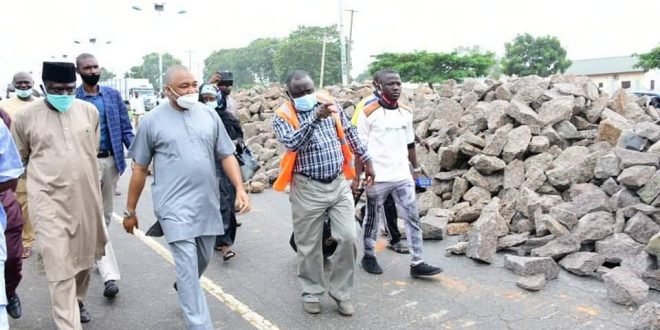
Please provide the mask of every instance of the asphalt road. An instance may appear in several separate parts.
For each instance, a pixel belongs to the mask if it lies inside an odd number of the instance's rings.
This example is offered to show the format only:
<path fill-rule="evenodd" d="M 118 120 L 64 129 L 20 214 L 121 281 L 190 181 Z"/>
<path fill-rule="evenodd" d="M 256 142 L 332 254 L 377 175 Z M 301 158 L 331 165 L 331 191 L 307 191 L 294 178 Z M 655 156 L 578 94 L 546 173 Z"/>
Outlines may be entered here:
<path fill-rule="evenodd" d="M 515 287 L 516 275 L 504 268 L 501 254 L 492 265 L 481 264 L 464 257 L 444 257 L 444 248 L 454 243 L 454 239 L 425 243 L 425 258 L 431 263 L 441 265 L 446 272 L 428 280 L 413 279 L 409 276 L 408 257 L 386 250 L 379 253 L 379 260 L 385 271 L 381 276 L 371 275 L 358 268 L 353 295 L 356 314 L 349 318 L 338 315 L 333 300 L 327 298 L 322 302 L 323 312 L 318 315 L 308 315 L 302 310 L 299 287 L 296 278 L 296 258 L 288 243 L 291 230 L 290 209 L 287 195 L 268 190 L 262 194 L 252 195 L 253 211 L 238 218 L 241 223 L 234 248 L 237 256 L 226 263 L 218 255 L 205 274 L 204 286 L 208 289 L 207 297 L 216 329 L 249 329 L 270 324 L 279 329 L 591 329 L 629 329 L 635 308 L 615 305 L 607 299 L 604 284 L 594 279 L 577 277 L 562 271 L 558 279 L 549 282 L 544 290 L 533 293 Z M 110 232 L 122 275 L 119 295 L 112 300 L 102 297 L 103 284 L 96 270 L 85 302 L 92 315 L 92 322 L 84 325 L 84 329 L 184 329 L 184 324 L 173 287 L 175 267 L 160 253 L 166 245 L 163 239 L 156 240 L 156 250 L 138 237 L 126 234 L 118 223 L 112 223 Z M 12 329 L 54 329 L 50 313 L 50 305 L 45 276 L 39 273 L 36 254 L 24 263 L 24 278 L 18 291 L 23 303 L 23 318 L 9 321 Z M 148 187 L 143 194 L 138 210 L 143 231 L 154 222 L 150 191 Z M 120 213 L 124 209 L 129 172 L 121 178 L 119 190 L 123 193 L 115 198 L 115 212 Z M 649 300 L 660 301 L 660 293 L 652 291 Z"/>

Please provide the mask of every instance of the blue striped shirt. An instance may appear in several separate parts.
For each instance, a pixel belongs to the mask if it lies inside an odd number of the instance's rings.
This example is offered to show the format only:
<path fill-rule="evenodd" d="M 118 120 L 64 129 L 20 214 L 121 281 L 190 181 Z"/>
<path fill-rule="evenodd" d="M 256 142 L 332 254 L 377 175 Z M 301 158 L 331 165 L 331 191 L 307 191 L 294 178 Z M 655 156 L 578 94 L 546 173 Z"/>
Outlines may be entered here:
<path fill-rule="evenodd" d="M 341 144 L 338 137 L 336 126 L 333 117 L 322 119 L 316 118 L 316 108 L 311 111 L 305 112 L 296 112 L 301 126 L 296 130 L 286 121 L 276 115 L 273 119 L 272 125 L 278 139 L 288 150 L 297 152 L 297 157 L 294 167 L 294 172 L 314 179 L 323 180 L 336 177 L 341 172 L 344 159 L 341 149 Z M 363 163 L 370 160 L 366 147 L 359 139 L 356 128 L 352 125 L 343 111 L 339 111 L 340 116 L 348 145 L 354 154 L 361 158 Z M 283 107 L 289 107 L 290 103 L 286 102 Z"/>

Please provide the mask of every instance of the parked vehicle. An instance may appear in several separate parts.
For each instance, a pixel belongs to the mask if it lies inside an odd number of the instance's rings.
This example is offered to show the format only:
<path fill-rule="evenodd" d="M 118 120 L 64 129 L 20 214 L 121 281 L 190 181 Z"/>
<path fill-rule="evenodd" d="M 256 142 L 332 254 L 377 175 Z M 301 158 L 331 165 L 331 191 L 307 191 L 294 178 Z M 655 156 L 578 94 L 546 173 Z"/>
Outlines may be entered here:
<path fill-rule="evenodd" d="M 660 92 L 652 91 L 633 91 L 632 94 L 639 97 L 646 96 L 649 100 L 648 104 L 656 108 L 660 108 Z"/>
<path fill-rule="evenodd" d="M 157 98 L 153 87 L 148 79 L 138 78 L 115 78 L 100 82 L 100 85 L 114 88 L 119 90 L 125 102 L 136 92 L 140 94 L 144 100 L 145 109 L 148 111 L 154 108 L 156 105 Z"/>

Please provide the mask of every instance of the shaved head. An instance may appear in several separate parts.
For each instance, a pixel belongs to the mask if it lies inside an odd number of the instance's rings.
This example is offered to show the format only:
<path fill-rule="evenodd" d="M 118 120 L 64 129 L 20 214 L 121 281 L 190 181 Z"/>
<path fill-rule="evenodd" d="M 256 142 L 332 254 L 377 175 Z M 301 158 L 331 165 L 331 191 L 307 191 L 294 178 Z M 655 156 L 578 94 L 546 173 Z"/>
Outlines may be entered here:
<path fill-rule="evenodd" d="M 95 58 L 95 56 L 91 54 L 87 53 L 82 53 L 76 57 L 76 67 L 79 69 L 81 65 L 81 61 L 92 58 Z"/>
<path fill-rule="evenodd" d="M 13 82 L 15 83 L 19 81 L 33 81 L 33 79 L 30 73 L 21 71 L 22 72 L 17 72 L 13 77 Z"/>
<path fill-rule="evenodd" d="M 169 86 L 172 82 L 175 76 L 181 73 L 187 73 L 191 75 L 193 75 L 192 74 L 188 68 L 182 65 L 174 65 L 170 67 L 169 67 L 165 73 L 164 76 L 164 84 Z"/>

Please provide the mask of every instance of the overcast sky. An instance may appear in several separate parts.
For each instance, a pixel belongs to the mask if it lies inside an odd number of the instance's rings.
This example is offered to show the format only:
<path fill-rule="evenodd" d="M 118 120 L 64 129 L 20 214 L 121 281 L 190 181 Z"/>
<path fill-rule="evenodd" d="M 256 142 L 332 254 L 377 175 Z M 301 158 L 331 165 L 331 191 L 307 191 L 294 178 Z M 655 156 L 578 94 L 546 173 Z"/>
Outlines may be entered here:
<path fill-rule="evenodd" d="M 3 0 L 0 9 L 0 28 L 3 43 L 0 52 L 0 90 L 10 81 L 14 72 L 21 70 L 34 71 L 36 80 L 40 81 L 41 62 L 66 54 L 71 58 L 84 51 L 96 54 L 102 66 L 121 74 L 131 66 L 140 64 L 142 55 L 160 49 L 172 53 L 186 65 L 191 61 L 193 72 L 201 72 L 204 58 L 214 49 L 240 47 L 259 37 L 283 37 L 300 25 L 330 25 L 339 21 L 337 0 L 168 0 L 159 27 L 152 0 Z M 343 0 L 344 9 L 356 9 L 353 27 L 354 51 L 354 76 L 363 71 L 371 60 L 370 56 L 383 52 L 404 52 L 416 50 L 450 51 L 460 46 L 478 45 L 501 55 L 504 51 L 504 43 L 513 39 L 517 33 L 558 36 L 570 59 L 579 59 L 627 55 L 637 52 L 646 52 L 660 43 L 660 0 L 634 0 L 624 1 L 602 0 L 454 0 Z M 99 42 L 94 47 L 88 44 L 76 45 L 73 40 L 84 40 L 95 36 Z M 345 32 L 348 36 L 349 14 L 344 13 Z M 141 12 L 130 9 L 134 5 L 142 6 Z M 186 14 L 176 14 L 180 10 L 186 10 Z"/>

